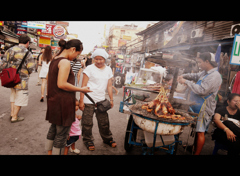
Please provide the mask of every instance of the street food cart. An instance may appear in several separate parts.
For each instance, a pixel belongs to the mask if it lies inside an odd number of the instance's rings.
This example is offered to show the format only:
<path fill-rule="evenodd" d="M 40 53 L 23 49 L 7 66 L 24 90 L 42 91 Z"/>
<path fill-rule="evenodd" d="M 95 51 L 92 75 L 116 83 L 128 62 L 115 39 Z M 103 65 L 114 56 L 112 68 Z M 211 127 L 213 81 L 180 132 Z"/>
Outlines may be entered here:
<path fill-rule="evenodd" d="M 142 146 L 143 154 L 153 154 L 156 149 L 163 151 L 170 154 L 176 154 L 178 144 L 182 144 L 179 138 L 179 134 L 181 134 L 185 126 L 190 125 L 194 120 L 195 113 L 188 112 L 189 106 L 196 103 L 189 101 L 189 93 L 185 94 L 185 98 L 174 95 L 177 85 L 177 79 L 178 73 L 180 68 L 188 67 L 192 61 L 188 59 L 184 59 L 180 57 L 176 57 L 173 59 L 165 58 L 161 56 L 150 56 L 145 58 L 145 61 L 150 61 L 154 63 L 159 64 L 163 66 L 173 67 L 174 69 L 172 81 L 172 85 L 167 88 L 167 84 L 163 83 L 159 84 L 159 83 L 152 85 L 131 84 L 123 87 L 123 99 L 120 103 L 119 111 L 128 114 L 129 118 L 127 127 L 126 131 L 124 147 L 127 152 L 131 151 L 134 145 L 138 146 Z M 156 105 L 154 110 L 142 107 L 149 105 L 149 102 L 158 102 L 163 107 L 165 103 L 160 103 L 160 95 L 168 95 L 165 99 L 170 104 L 168 108 L 172 106 L 174 109 L 171 115 L 168 111 L 169 116 L 165 116 L 156 114 Z M 165 93 L 160 93 L 162 89 Z M 171 91 L 167 93 L 168 88 Z M 144 136 L 140 134 L 143 132 Z M 143 75 L 140 72 L 139 75 Z M 147 151 L 150 149 L 150 152 Z"/>

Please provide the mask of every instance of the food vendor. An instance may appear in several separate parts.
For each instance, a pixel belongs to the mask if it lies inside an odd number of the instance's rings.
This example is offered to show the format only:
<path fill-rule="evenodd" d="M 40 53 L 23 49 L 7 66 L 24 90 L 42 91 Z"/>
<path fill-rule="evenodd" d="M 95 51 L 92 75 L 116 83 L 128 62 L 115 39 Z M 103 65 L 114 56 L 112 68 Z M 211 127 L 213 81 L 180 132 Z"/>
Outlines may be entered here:
<path fill-rule="evenodd" d="M 192 110 L 196 113 L 198 113 L 197 121 L 196 126 L 196 136 L 194 142 L 194 155 L 199 155 L 204 145 L 205 141 L 205 130 L 206 132 L 210 123 L 216 107 L 216 102 L 215 98 L 217 94 L 222 81 L 220 73 L 218 71 L 217 64 L 214 57 L 211 56 L 214 54 L 207 52 L 199 54 L 197 58 L 197 62 L 199 67 L 202 71 L 198 73 L 192 73 L 184 74 L 178 77 L 178 83 L 185 84 L 191 89 L 190 100 L 196 102 L 196 105 L 191 106 Z"/>

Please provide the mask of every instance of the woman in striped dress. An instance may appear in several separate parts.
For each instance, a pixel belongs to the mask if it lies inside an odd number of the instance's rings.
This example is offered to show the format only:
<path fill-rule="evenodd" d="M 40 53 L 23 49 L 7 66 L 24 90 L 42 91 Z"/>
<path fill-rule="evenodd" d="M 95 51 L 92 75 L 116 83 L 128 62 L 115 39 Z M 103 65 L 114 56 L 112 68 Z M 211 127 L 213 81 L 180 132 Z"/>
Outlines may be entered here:
<path fill-rule="evenodd" d="M 70 61 L 72 69 L 73 73 L 74 71 L 75 81 L 75 86 L 78 86 L 79 80 L 80 82 L 80 77 L 82 70 L 82 68 L 81 61 L 77 59 L 76 59 L 72 61 Z"/>

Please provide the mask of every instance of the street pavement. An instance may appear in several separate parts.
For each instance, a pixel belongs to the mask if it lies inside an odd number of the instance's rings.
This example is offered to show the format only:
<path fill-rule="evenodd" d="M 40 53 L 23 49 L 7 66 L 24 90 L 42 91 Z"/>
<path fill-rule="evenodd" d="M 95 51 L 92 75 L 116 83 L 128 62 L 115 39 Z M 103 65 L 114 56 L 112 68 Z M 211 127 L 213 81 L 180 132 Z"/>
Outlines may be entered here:
<path fill-rule="evenodd" d="M 15 123 L 10 123 L 10 103 L 9 99 L 10 95 L 10 89 L 0 86 L 0 137 L 0 155 L 46 155 L 47 153 L 44 148 L 46 136 L 51 123 L 45 120 L 47 106 L 47 102 L 45 97 L 44 102 L 40 102 L 41 94 L 41 86 L 36 86 L 38 73 L 32 73 L 29 80 L 29 99 L 28 106 L 21 109 L 19 115 L 20 116 L 25 118 L 25 120 L 21 122 Z M 80 155 L 141 155 L 142 151 L 141 147 L 134 146 L 131 152 L 127 153 L 124 149 L 124 141 L 128 119 L 128 115 L 119 112 L 120 101 L 122 101 L 122 88 L 118 88 L 120 94 L 114 96 L 114 105 L 113 109 L 109 110 L 110 130 L 112 131 L 113 137 L 117 144 L 117 148 L 112 148 L 106 144 L 103 143 L 99 132 L 96 118 L 94 117 L 93 133 L 95 146 L 95 151 L 88 151 L 82 141 L 82 138 L 76 142 L 76 147 L 81 151 Z M 206 135 L 206 140 L 201 155 L 211 155 L 214 147 L 214 141 L 211 140 L 211 132 L 214 127 L 210 124 L 209 131 Z M 183 132 L 180 136 L 181 143 L 186 144 L 190 127 L 185 127 Z M 177 150 L 177 155 L 191 155 L 191 153 L 187 151 L 185 152 L 181 144 Z M 167 154 L 158 150 L 154 155 L 165 155 Z M 194 139 L 190 136 L 189 140 L 189 144 L 193 144 Z M 218 154 L 222 155 L 226 155 L 226 151 L 219 151 Z M 83 113 L 78 109 L 77 114 L 81 115 Z M 69 150 L 69 155 L 77 155 L 72 153 Z M 77 97 L 79 100 L 79 93 L 77 93 Z M 108 95 L 106 95 L 107 99 Z"/>

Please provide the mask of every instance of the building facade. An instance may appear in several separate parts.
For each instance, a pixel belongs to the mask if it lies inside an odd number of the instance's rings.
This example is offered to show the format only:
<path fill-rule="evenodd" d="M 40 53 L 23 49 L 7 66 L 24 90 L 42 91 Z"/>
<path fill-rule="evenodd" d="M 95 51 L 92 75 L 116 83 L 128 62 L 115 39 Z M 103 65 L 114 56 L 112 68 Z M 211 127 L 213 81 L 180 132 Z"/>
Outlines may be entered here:
<path fill-rule="evenodd" d="M 145 28 L 138 28 L 138 26 L 133 24 L 130 25 L 118 26 L 114 25 L 110 28 L 109 32 L 109 36 L 107 40 L 108 50 L 109 54 L 121 54 L 123 49 L 126 54 L 126 49 L 128 49 L 123 47 L 127 47 L 128 43 L 134 44 L 135 43 L 140 41 L 142 37 L 136 35 L 137 32 L 139 32 Z"/>
<path fill-rule="evenodd" d="M 147 53 L 153 55 L 171 56 L 176 55 L 183 59 L 189 59 L 194 60 L 196 57 L 198 52 L 210 52 L 215 54 L 219 45 L 221 44 L 221 51 L 219 71 L 222 76 L 223 82 L 219 91 L 220 94 L 224 97 L 223 100 L 225 100 L 229 92 L 228 88 L 231 81 L 234 74 L 239 70 L 239 66 L 229 64 L 229 60 L 231 56 L 233 41 L 235 34 L 240 34 L 240 21 L 161 21 L 148 28 L 136 34 L 144 37 L 141 45 L 136 52 L 141 53 Z"/>

